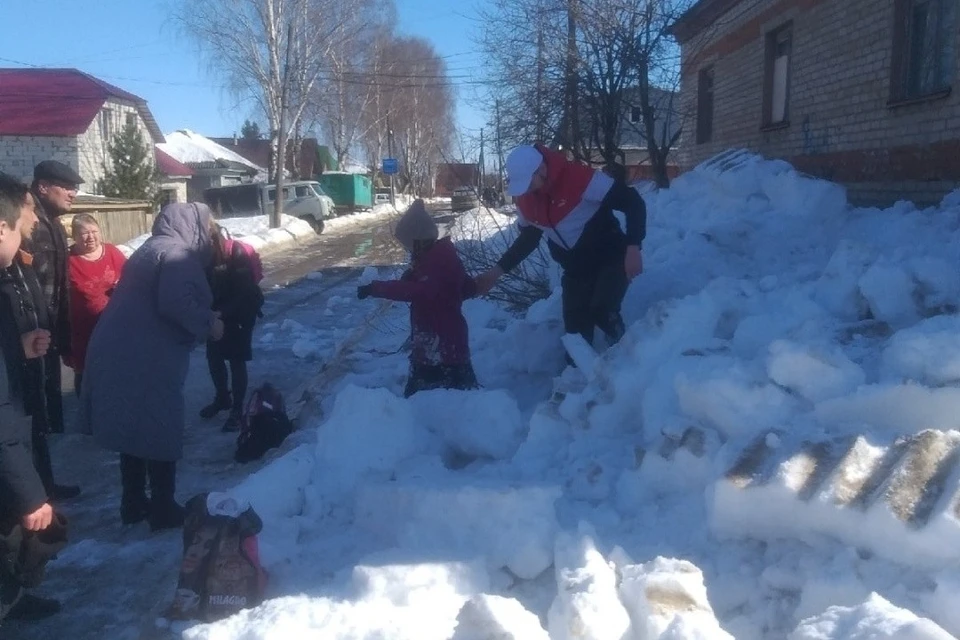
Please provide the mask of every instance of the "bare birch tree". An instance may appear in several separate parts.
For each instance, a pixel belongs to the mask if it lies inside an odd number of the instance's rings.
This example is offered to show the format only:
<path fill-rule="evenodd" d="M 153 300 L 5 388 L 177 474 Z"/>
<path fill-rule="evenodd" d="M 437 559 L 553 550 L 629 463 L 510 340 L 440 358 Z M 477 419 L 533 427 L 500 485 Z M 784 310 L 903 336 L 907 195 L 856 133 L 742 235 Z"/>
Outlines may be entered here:
<path fill-rule="evenodd" d="M 265 114 L 270 128 L 272 176 L 277 190 L 276 207 L 271 216 L 271 227 L 279 226 L 287 142 L 292 132 L 299 128 L 311 93 L 327 71 L 330 51 L 340 46 L 346 36 L 340 21 L 351 12 L 346 7 L 360 0 L 182 0 L 178 16 L 184 28 L 196 38 L 213 69 L 223 77 L 228 87 L 238 95 L 251 98 Z"/>

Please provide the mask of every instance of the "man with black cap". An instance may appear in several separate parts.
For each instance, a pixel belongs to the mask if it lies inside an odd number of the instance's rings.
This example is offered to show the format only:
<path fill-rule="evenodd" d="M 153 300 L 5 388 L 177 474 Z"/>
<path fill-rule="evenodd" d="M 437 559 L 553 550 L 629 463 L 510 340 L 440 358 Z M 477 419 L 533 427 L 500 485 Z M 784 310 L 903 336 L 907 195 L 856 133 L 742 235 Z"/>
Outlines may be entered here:
<path fill-rule="evenodd" d="M 66 232 L 58 218 L 70 212 L 83 179 L 72 167 L 55 160 L 45 160 L 36 165 L 31 190 L 36 199 L 38 223 L 29 240 L 25 241 L 24 248 L 33 257 L 32 268 L 41 287 L 43 300 L 51 326 L 43 328 L 51 330 L 53 342 L 46 356 L 34 365 L 40 368 L 39 376 L 42 381 L 45 410 L 34 412 L 34 453 L 38 470 L 52 500 L 61 500 L 76 497 L 80 492 L 80 487 L 54 484 L 47 434 L 64 432 L 60 358 L 70 353 L 70 342 L 68 303 L 68 242 Z"/>

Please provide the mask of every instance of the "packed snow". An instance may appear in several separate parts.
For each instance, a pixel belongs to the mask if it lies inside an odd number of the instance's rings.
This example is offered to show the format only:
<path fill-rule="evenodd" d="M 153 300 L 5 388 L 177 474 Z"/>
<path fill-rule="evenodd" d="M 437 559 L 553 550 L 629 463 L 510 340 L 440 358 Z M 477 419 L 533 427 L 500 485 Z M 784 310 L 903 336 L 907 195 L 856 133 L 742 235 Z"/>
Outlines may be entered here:
<path fill-rule="evenodd" d="M 607 640 L 947 638 L 960 633 L 955 603 L 960 594 L 960 473 L 954 468 L 960 448 L 960 319 L 960 192 L 925 210 L 903 202 L 885 210 L 850 207 L 842 187 L 800 174 L 785 163 L 742 153 L 700 167 L 676 179 L 670 189 L 644 193 L 649 212 L 643 274 L 632 283 L 623 307 L 629 330 L 620 343 L 599 354 L 581 339 L 562 336 L 558 292 L 517 317 L 485 299 L 465 304 L 474 363 L 483 390 L 434 391 L 403 400 L 404 355 L 368 343 L 307 426 L 316 438 L 278 459 L 233 490 L 265 519 L 259 545 L 271 579 L 267 603 L 219 622 L 189 626 L 184 639 L 324 637 L 347 639 L 487 640 L 500 639 Z M 481 209 L 462 217 L 451 234 L 464 250 L 500 251 L 511 237 L 513 217 Z M 378 339 L 396 349 L 403 340 L 405 306 L 393 304 Z M 842 443 L 835 466 L 818 470 L 817 443 Z M 877 482 L 861 506 L 840 494 Z M 277 328 L 309 339 L 309 326 Z M 579 368 L 563 368 L 566 346 Z M 912 486 L 912 475 L 923 472 L 926 485 Z M 358 282 L 391 274 L 366 272 Z"/>
<path fill-rule="evenodd" d="M 218 220 L 218 224 L 225 228 L 232 237 L 250 245 L 259 252 L 284 246 L 294 241 L 304 241 L 317 236 L 308 222 L 292 216 L 286 215 L 281 215 L 281 224 L 279 228 L 271 228 L 269 222 L 269 216 L 259 215 L 250 217 L 232 218 L 226 218 Z M 149 238 L 151 234 L 143 234 L 118 247 L 128 255 L 137 249 Z"/>

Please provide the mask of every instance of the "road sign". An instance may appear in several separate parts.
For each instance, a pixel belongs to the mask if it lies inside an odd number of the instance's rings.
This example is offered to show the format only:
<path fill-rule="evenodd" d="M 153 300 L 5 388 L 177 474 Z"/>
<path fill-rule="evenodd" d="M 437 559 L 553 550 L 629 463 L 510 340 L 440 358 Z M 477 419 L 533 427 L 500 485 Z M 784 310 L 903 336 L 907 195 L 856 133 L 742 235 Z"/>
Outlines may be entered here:
<path fill-rule="evenodd" d="M 382 173 L 387 175 L 398 174 L 398 160 L 394 158 L 384 158 L 382 161 Z"/>

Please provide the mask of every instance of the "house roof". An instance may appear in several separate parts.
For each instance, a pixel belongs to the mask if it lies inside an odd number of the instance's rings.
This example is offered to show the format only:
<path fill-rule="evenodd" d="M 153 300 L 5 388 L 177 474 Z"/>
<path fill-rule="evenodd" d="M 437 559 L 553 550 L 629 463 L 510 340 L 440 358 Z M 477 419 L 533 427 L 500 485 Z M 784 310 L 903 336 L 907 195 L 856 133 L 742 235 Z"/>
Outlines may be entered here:
<path fill-rule="evenodd" d="M 677 19 L 670 27 L 670 31 L 681 44 L 693 37 L 715 22 L 721 16 L 743 0 L 699 0 Z"/>
<path fill-rule="evenodd" d="M 82 134 L 87 130 L 107 100 L 113 99 L 133 103 L 146 125 L 155 143 L 163 142 L 164 138 L 156 121 L 142 98 L 76 69 L 16 68 L 0 68 L 0 135 L 45 136 L 73 136 Z"/>
<path fill-rule="evenodd" d="M 166 142 L 158 145 L 159 149 L 178 161 L 194 170 L 213 169 L 220 169 L 254 175 L 266 172 L 263 168 L 208 138 L 187 129 L 182 129 L 166 135 Z"/>
<path fill-rule="evenodd" d="M 158 170 L 164 175 L 170 177 L 189 177 L 195 173 L 191 168 L 180 162 L 158 147 L 155 147 L 155 157 Z"/>

